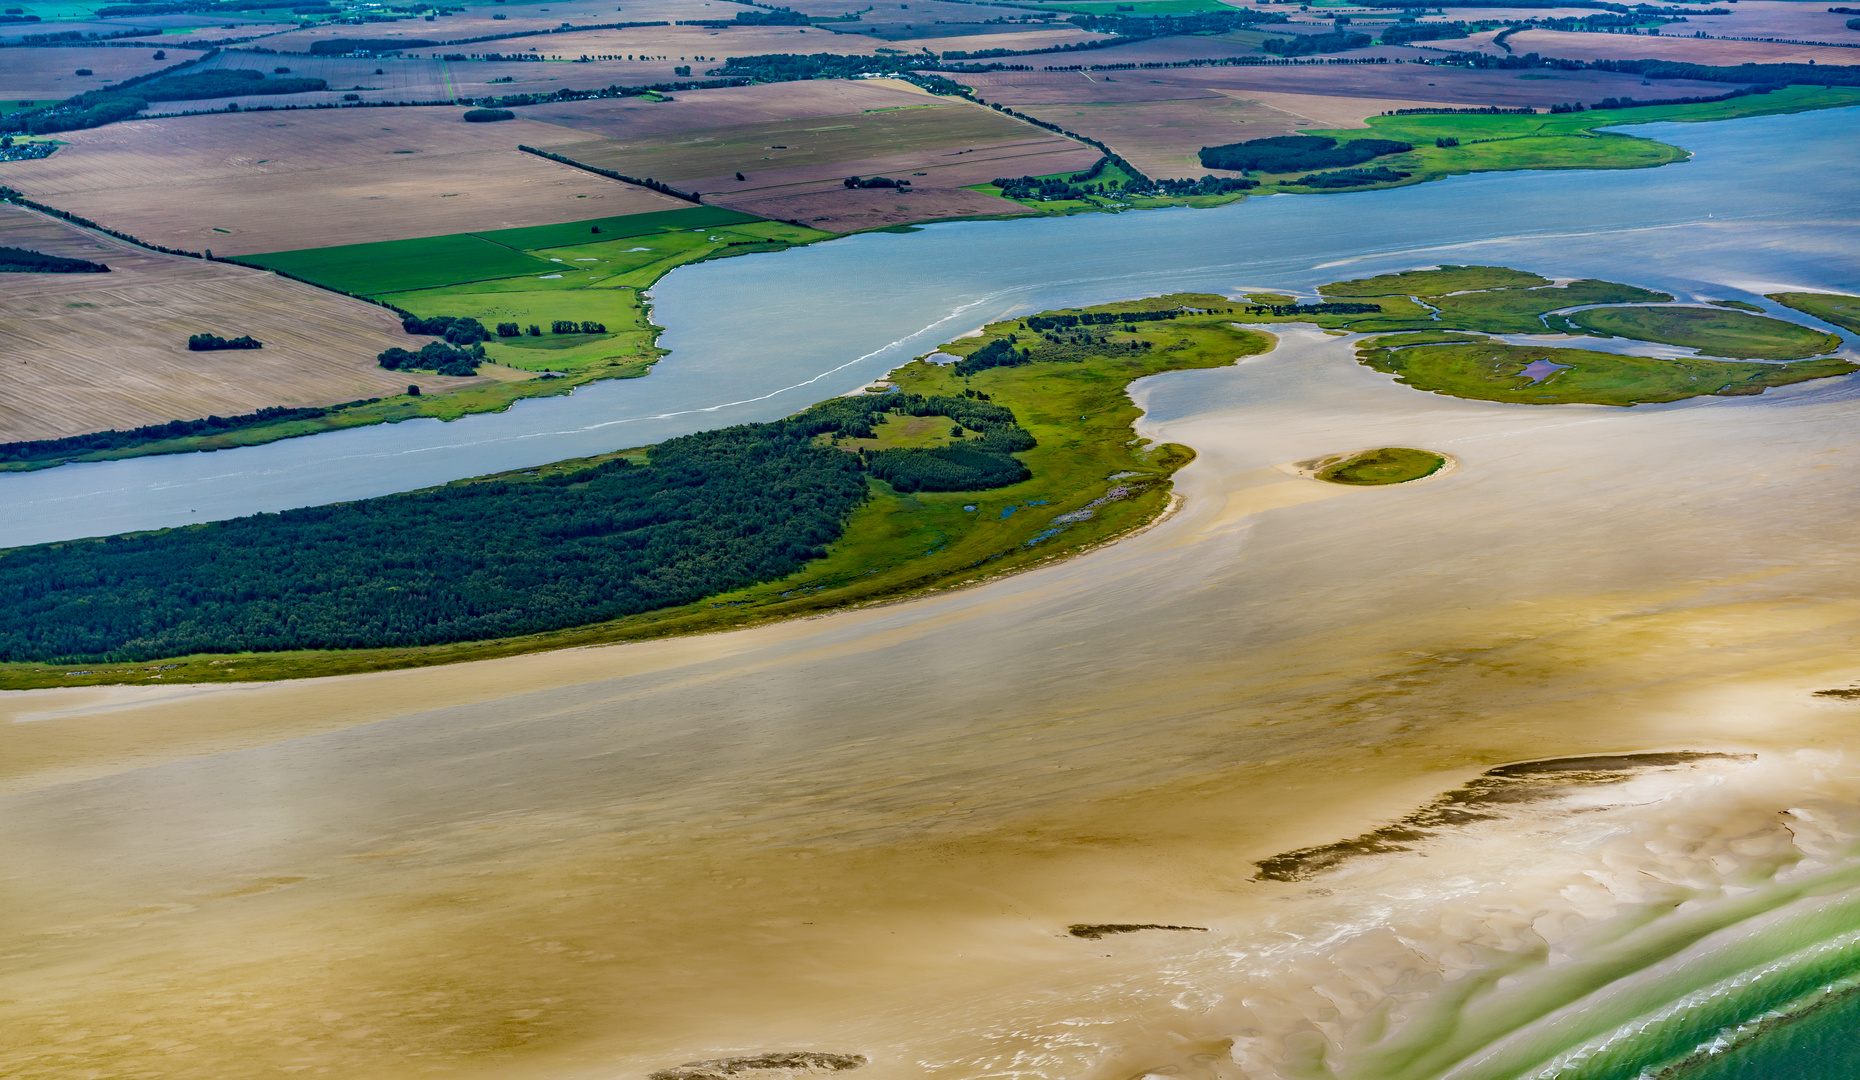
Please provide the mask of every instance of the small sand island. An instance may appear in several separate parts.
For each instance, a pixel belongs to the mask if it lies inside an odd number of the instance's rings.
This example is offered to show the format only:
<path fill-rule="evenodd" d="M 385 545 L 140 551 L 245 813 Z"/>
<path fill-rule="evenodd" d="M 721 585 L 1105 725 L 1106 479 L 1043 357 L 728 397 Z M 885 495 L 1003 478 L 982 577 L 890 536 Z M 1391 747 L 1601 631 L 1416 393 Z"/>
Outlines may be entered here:
<path fill-rule="evenodd" d="M 1455 463 L 1446 455 L 1423 449 L 1399 447 L 1384 447 L 1331 455 L 1296 463 L 1294 467 L 1299 473 L 1324 482 L 1353 486 L 1385 486 L 1416 481 L 1451 469 Z"/>

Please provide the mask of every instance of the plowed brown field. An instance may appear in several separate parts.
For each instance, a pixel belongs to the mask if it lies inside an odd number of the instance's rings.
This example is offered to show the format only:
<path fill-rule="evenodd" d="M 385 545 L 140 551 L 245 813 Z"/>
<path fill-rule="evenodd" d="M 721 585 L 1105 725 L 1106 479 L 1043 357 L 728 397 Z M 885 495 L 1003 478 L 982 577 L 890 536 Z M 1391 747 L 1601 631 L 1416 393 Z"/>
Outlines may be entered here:
<path fill-rule="evenodd" d="M 205 416 L 244 414 L 267 406 L 331 404 L 404 392 L 409 377 L 377 367 L 374 356 L 384 348 L 419 342 L 404 333 L 392 312 L 264 272 L 154 253 L 22 208 L 0 205 L 0 245 L 104 262 L 110 274 L 0 274 L 0 338 L 8 343 L 0 363 L 0 441 L 52 438 Z M 189 352 L 187 336 L 204 331 L 231 337 L 249 333 L 265 345 L 256 351 Z M 426 390 L 439 391 L 486 382 L 421 374 L 415 378 Z"/>
<path fill-rule="evenodd" d="M 918 95 L 912 107 L 696 130 L 634 139 L 605 139 L 556 147 L 557 152 L 587 164 L 660 179 L 704 194 L 709 202 L 835 231 L 966 214 L 1017 212 L 1019 206 L 960 189 L 1004 176 L 1035 175 L 1087 168 L 1101 155 L 1094 149 L 970 103 Z M 913 192 L 847 191 L 840 182 L 850 175 L 911 180 Z"/>

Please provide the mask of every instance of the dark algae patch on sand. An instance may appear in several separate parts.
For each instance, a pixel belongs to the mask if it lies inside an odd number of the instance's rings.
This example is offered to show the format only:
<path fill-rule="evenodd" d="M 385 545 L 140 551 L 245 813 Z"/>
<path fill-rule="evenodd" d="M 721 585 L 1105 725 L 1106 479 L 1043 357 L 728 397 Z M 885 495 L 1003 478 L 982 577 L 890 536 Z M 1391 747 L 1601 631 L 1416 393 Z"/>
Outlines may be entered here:
<path fill-rule="evenodd" d="M 1517 806 L 1554 799 L 1570 789 L 1622 783 L 1638 773 L 1655 769 L 1679 768 L 1695 763 L 1749 759 L 1747 755 L 1707 752 L 1678 751 L 1547 759 L 1497 767 L 1396 821 L 1361 836 L 1280 854 L 1257 863 L 1256 880 L 1291 882 L 1311 879 L 1358 857 L 1407 851 L 1442 830 L 1498 819 Z"/>
<path fill-rule="evenodd" d="M 1068 929 L 1069 936 L 1089 940 L 1099 940 L 1107 936 L 1153 930 L 1161 931 L 1206 932 L 1208 927 L 1147 923 L 1141 924 L 1072 924 Z"/>

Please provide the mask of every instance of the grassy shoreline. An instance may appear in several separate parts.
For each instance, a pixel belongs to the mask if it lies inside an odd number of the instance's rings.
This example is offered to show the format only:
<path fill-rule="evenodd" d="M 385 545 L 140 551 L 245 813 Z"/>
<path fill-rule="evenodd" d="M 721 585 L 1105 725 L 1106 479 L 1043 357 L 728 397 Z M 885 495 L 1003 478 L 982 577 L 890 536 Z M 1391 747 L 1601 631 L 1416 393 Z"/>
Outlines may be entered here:
<path fill-rule="evenodd" d="M 1273 347 L 1261 324 L 1297 323 L 1371 334 L 1358 345 L 1358 361 L 1423 391 L 1524 404 L 1588 403 L 1622 405 L 1712 394 L 1759 394 L 1765 387 L 1853 372 L 1857 366 L 1833 357 L 1793 364 L 1658 359 L 1575 350 L 1504 345 L 1479 335 L 1547 318 L 1574 299 L 1670 300 L 1630 285 L 1588 280 L 1556 285 L 1536 274 L 1499 267 L 1448 266 L 1325 285 L 1314 305 L 1282 304 L 1288 297 L 1178 294 L 1006 319 L 939 349 L 959 362 L 912 361 L 890 373 L 896 391 L 925 398 L 978 398 L 1010 410 L 1036 444 L 1017 453 L 1030 478 L 993 489 L 938 492 L 899 489 L 875 477 L 826 554 L 778 580 L 604 622 L 519 636 L 421 646 L 193 655 L 131 663 L 0 663 L 0 690 L 123 683 L 260 681 L 428 666 L 565 648 L 733 629 L 899 600 L 978 582 L 1080 553 L 1152 524 L 1171 502 L 1169 478 L 1195 455 L 1182 445 L 1151 446 L 1131 431 L 1141 412 L 1127 394 L 1131 382 L 1154 374 L 1225 366 Z M 897 448 L 931 449 L 969 440 L 971 432 L 941 415 L 896 416 L 864 435 L 814 435 L 817 445 L 865 455 Z M 1361 475 L 1312 475 L 1335 482 L 1376 485 L 1425 478 L 1448 464 L 1431 450 L 1383 450 L 1390 460 L 1327 460 L 1322 466 L 1357 466 Z M 522 475 L 536 481 L 618 457 L 649 461 L 650 447 L 442 485 L 467 485 Z M 1703 309 L 1736 319 L 1717 329 L 1738 338 L 1752 315 Z"/>
<path fill-rule="evenodd" d="M 1136 439 L 1131 427 L 1141 414 L 1126 392 L 1131 383 L 1148 375 L 1225 366 L 1273 347 L 1270 335 L 1231 326 L 1233 302 L 1217 295 L 1180 294 L 1101 306 L 1092 311 L 1151 312 L 1186 307 L 1195 309 L 1176 319 L 1138 322 L 1132 332 L 1107 327 L 1101 343 L 1045 346 L 1039 362 L 958 375 L 955 366 L 916 361 L 892 373 L 902 393 L 960 395 L 972 390 L 1013 411 L 1039 444 L 1020 455 L 1033 477 L 993 490 L 901 493 L 877 479 L 826 556 L 788 577 L 687 604 L 588 626 L 501 639 L 418 647 L 183 656 L 130 663 L 0 663 L 0 690 L 63 686 L 264 681 L 428 666 L 565 648 L 743 628 L 786 619 L 892 602 L 975 583 L 1072 556 L 1152 525 L 1171 503 L 1169 478 L 1195 457 L 1190 448 Z M 1024 318 L 991 325 L 982 334 L 944 347 L 964 356 L 1010 334 L 1034 338 Z M 556 464 L 532 472 L 572 471 L 611 457 L 645 455 L 636 450 Z M 907 429 L 894 438 L 923 441 Z"/>

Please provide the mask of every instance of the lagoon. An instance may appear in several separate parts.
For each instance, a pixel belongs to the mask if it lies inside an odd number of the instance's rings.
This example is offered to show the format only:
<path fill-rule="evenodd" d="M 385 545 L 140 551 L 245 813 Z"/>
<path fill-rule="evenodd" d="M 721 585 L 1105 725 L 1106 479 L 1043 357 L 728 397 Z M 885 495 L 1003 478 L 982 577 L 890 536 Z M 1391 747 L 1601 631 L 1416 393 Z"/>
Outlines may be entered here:
<path fill-rule="evenodd" d="M 0 526 L 0 547 L 153 528 L 368 497 L 632 446 L 730 424 L 770 420 L 857 387 L 956 336 L 1013 313 L 1175 291 L 1308 290 L 1327 281 L 1443 262 L 1514 265 L 1559 278 L 1595 276 L 1666 289 L 1684 300 L 1739 299 L 1802 322 L 1761 298 L 1773 290 L 1860 292 L 1860 181 L 1843 150 L 1860 140 L 1860 109 L 1704 123 L 1639 125 L 1631 132 L 1687 147 L 1693 160 L 1653 170 L 1486 174 L 1348 196 L 1270 196 L 1218 208 L 932 225 L 911 234 L 870 233 L 800 249 L 696 265 L 674 271 L 652 291 L 669 355 L 646 378 L 597 384 L 569 397 L 524 401 L 504 413 L 376 426 L 218 452 L 148 457 L 0 476 L 0 499 L 12 509 Z"/>

